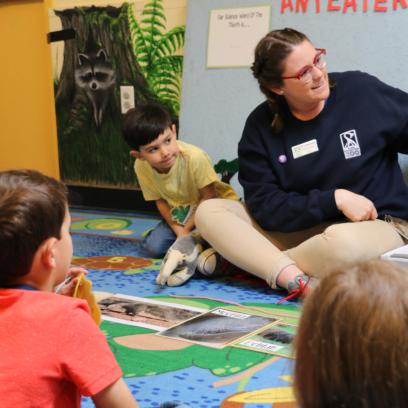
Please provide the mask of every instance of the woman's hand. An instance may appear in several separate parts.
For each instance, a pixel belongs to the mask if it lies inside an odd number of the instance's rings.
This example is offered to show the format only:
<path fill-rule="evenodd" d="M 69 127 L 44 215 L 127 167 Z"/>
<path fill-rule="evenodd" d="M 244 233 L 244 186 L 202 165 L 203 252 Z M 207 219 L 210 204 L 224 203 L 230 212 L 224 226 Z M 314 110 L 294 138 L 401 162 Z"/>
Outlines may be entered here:
<path fill-rule="evenodd" d="M 350 221 L 355 222 L 368 220 L 372 220 L 376 219 L 378 215 L 375 207 L 373 203 L 368 199 L 363 196 L 353 193 L 347 190 L 341 189 L 335 190 L 335 198 L 336 204 L 338 208 Z"/>

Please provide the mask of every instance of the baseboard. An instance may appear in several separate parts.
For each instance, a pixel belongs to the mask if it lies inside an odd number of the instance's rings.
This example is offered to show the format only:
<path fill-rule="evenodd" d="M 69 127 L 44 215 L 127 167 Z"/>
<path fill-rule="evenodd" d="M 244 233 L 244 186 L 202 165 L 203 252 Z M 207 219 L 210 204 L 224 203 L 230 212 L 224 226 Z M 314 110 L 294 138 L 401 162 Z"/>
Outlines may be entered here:
<path fill-rule="evenodd" d="M 69 191 L 68 198 L 70 207 L 81 209 L 90 209 L 106 211 L 119 211 L 144 214 L 159 214 L 157 207 L 154 201 L 145 201 L 141 190 L 134 190 L 92 187 L 69 185 L 67 185 Z"/>

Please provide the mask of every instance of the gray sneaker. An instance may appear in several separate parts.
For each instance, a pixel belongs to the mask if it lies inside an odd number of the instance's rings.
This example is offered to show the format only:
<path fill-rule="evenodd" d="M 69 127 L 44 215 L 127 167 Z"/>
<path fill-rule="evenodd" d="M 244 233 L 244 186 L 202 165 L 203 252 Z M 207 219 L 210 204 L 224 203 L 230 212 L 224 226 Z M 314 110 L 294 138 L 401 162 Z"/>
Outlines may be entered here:
<path fill-rule="evenodd" d="M 298 274 L 293 280 L 289 280 L 287 283 L 288 296 L 281 300 L 276 304 L 278 304 L 286 300 L 294 298 L 300 295 L 304 297 L 310 292 L 315 284 L 316 280 L 308 275 L 302 274 Z"/>
<path fill-rule="evenodd" d="M 316 280 L 313 278 L 307 275 L 303 274 L 299 274 L 293 279 L 295 280 L 289 280 L 287 283 L 287 291 L 290 292 L 298 290 L 300 290 L 301 285 L 300 281 L 302 281 L 303 292 L 307 293 L 309 288 L 312 289 L 315 284 Z"/>

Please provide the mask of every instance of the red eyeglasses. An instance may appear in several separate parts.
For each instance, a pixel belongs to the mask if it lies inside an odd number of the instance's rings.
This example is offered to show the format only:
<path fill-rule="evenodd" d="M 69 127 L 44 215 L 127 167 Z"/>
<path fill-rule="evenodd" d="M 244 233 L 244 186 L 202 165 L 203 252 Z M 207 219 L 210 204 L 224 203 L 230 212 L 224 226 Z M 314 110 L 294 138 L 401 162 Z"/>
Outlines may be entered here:
<path fill-rule="evenodd" d="M 300 70 L 298 74 L 294 76 L 283 77 L 280 79 L 287 79 L 296 78 L 305 83 L 309 82 L 312 78 L 313 74 L 313 67 L 317 67 L 319 69 L 323 69 L 326 65 L 326 50 L 324 49 L 317 49 L 316 47 L 316 51 L 319 51 L 314 60 L 314 62 L 312 66 L 307 66 Z"/>

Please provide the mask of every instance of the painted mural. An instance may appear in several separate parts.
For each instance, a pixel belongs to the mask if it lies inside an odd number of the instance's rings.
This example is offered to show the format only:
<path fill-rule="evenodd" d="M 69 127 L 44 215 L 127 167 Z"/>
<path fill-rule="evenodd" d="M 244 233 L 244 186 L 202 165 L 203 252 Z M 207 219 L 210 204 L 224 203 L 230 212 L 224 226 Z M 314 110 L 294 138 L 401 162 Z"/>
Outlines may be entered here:
<path fill-rule="evenodd" d="M 127 3 L 105 6 L 76 7 L 68 9 L 50 9 L 50 32 L 75 29 L 74 38 L 52 43 L 55 98 L 61 180 L 69 184 L 123 188 L 137 188 L 137 182 L 133 167 L 134 160 L 129 154 L 129 148 L 123 140 L 120 129 L 123 120 L 120 86 L 133 86 L 135 107 L 147 103 L 160 104 L 166 108 L 177 126 L 179 116 L 184 43 L 186 7 L 166 7 L 166 0 L 152 0 L 148 2 Z"/>

